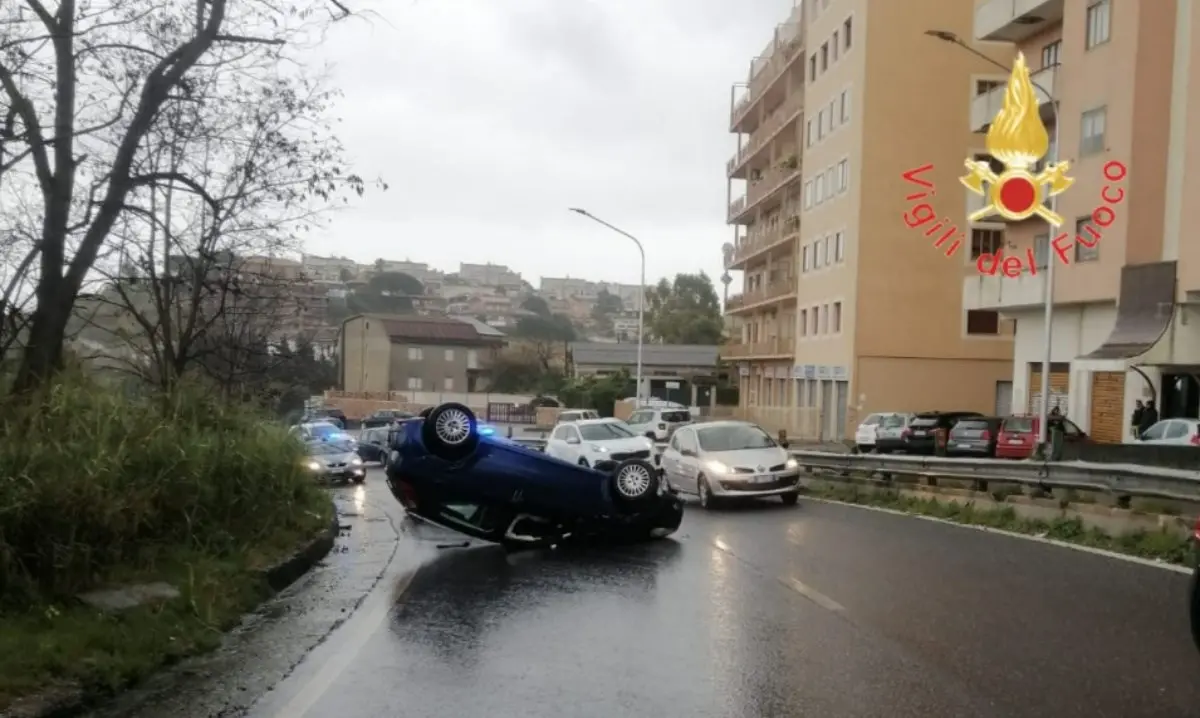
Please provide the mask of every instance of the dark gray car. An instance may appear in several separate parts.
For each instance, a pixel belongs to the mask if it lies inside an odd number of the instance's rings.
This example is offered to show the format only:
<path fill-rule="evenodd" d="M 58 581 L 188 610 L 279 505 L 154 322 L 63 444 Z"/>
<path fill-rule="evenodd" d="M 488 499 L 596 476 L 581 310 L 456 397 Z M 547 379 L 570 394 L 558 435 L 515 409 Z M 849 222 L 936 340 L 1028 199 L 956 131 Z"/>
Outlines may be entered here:
<path fill-rule="evenodd" d="M 349 448 L 339 442 L 312 441 L 307 443 L 306 468 L 319 480 L 347 483 L 352 482 L 361 484 L 365 479 L 365 469 L 362 458 L 358 456 L 356 448 Z"/>

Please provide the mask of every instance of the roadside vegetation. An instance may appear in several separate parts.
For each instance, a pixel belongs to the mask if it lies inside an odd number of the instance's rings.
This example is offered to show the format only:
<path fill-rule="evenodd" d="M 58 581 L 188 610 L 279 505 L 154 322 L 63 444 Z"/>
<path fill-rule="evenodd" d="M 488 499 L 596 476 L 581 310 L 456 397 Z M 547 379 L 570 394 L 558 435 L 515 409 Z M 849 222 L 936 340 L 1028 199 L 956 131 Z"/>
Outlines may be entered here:
<path fill-rule="evenodd" d="M 217 646 L 223 632 L 270 593 L 264 571 L 311 542 L 332 519 L 329 498 L 301 469 L 301 448 L 281 426 L 243 404 L 225 403 L 203 385 L 184 384 L 169 393 L 122 393 L 79 374 L 67 374 L 41 392 L 37 401 L 9 401 L 0 417 L 0 687 L 0 712 L 15 698 L 57 686 L 98 696 L 114 691 L 179 658 Z M 180 596 L 120 611 L 101 611 L 82 602 L 80 594 L 99 588 L 127 586 L 161 581 L 177 589 Z"/>
<path fill-rule="evenodd" d="M 903 494 L 899 490 L 817 480 L 810 483 L 809 492 L 812 496 L 846 503 L 879 507 L 966 524 L 1037 536 L 1174 564 L 1187 564 L 1189 557 L 1189 547 L 1186 539 L 1170 531 L 1136 531 L 1115 535 L 1085 525 L 1081 518 L 1063 517 L 1050 521 L 1021 517 L 1013 507 L 989 507 Z"/>

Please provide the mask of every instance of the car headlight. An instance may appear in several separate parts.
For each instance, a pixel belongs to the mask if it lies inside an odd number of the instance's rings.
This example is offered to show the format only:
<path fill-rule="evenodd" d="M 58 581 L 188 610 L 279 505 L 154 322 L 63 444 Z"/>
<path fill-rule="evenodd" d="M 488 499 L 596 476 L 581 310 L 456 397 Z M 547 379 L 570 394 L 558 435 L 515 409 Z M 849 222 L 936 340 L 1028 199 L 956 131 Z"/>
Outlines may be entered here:
<path fill-rule="evenodd" d="M 351 459 L 351 464 L 355 466 L 359 466 L 363 464 L 363 460 L 359 457 L 355 457 Z"/>
<path fill-rule="evenodd" d="M 793 458 L 789 458 L 785 464 L 785 468 L 789 470 L 798 468 L 799 465 L 797 460 Z"/>
<path fill-rule="evenodd" d="M 594 444 L 589 447 L 594 451 L 600 453 L 608 453 L 609 450 L 606 447 L 599 445 Z"/>
<path fill-rule="evenodd" d="M 308 469 L 313 471 L 317 471 L 321 470 L 321 466 L 318 462 L 314 461 L 309 461 L 306 465 Z"/>
<path fill-rule="evenodd" d="M 705 461 L 705 467 L 711 471 L 718 474 L 726 474 L 731 473 L 730 467 L 720 461 L 712 460 Z"/>

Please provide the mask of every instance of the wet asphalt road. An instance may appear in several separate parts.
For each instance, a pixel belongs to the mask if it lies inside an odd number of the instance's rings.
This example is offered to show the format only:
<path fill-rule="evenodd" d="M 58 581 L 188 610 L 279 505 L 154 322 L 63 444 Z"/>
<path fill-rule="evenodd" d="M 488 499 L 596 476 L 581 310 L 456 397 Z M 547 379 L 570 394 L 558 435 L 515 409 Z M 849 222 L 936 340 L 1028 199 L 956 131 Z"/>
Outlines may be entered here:
<path fill-rule="evenodd" d="M 1200 715 L 1200 658 L 1187 637 L 1185 602 L 1187 575 L 1048 545 L 913 518 L 806 500 L 793 509 L 770 503 L 707 513 L 692 505 L 674 540 L 616 550 L 560 551 L 510 556 L 495 547 L 437 548 L 461 540 L 441 530 L 408 522 L 373 469 L 365 489 L 335 489 L 346 529 L 330 559 L 277 600 L 219 653 L 161 678 L 97 716 L 208 718 L 376 718 L 380 716 L 534 718 L 767 717 L 996 718 L 1160 718 Z"/>

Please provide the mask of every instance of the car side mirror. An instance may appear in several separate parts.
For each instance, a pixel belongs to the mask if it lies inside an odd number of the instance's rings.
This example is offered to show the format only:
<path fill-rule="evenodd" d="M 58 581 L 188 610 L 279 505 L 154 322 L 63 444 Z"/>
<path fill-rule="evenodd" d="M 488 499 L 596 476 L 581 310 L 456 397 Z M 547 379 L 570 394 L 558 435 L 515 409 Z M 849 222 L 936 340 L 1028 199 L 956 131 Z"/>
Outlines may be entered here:
<path fill-rule="evenodd" d="M 581 439 L 574 437 L 570 437 L 566 439 L 566 443 L 570 445 L 577 445 L 581 443 Z"/>

